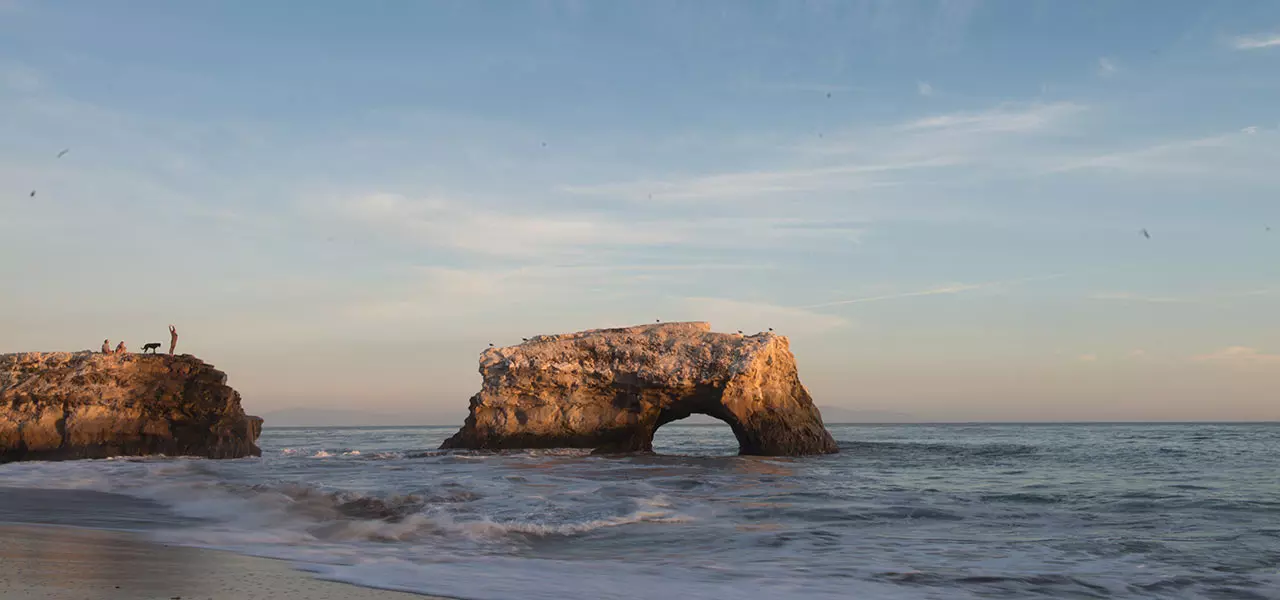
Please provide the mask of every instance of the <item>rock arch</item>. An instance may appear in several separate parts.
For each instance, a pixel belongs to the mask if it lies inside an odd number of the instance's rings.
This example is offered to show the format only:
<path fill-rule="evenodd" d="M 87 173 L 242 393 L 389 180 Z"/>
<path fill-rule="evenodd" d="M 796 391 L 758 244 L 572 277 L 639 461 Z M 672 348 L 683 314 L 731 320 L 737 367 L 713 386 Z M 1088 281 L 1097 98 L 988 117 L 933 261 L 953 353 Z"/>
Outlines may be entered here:
<path fill-rule="evenodd" d="M 769 333 L 749 335 L 713 333 L 708 323 L 671 323 L 535 337 L 518 346 L 488 349 L 481 355 L 482 390 L 471 398 L 469 415 L 461 430 L 443 444 L 441 448 L 502 449 L 566 447 L 591 448 L 599 452 L 651 451 L 654 432 L 661 426 L 693 414 L 705 414 L 728 423 L 739 443 L 741 455 L 806 455 L 838 452 L 837 446 L 824 427 L 819 412 L 800 380 L 787 338 Z"/>

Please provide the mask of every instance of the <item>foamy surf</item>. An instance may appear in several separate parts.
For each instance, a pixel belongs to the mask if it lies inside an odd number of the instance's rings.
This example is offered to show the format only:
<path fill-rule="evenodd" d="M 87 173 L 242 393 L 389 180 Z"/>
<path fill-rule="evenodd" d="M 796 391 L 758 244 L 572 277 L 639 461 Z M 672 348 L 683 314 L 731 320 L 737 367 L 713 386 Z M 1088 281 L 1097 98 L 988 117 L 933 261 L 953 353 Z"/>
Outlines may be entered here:
<path fill-rule="evenodd" d="M 794 460 L 731 456 L 734 438 L 726 428 L 664 428 L 656 456 L 598 457 L 578 451 L 475 453 L 434 451 L 453 428 L 377 430 L 266 430 L 263 458 L 226 461 L 153 458 L 0 465 L 0 516 L 61 514 L 83 526 L 145 529 L 159 541 L 286 559 L 320 577 L 366 586 L 475 599 L 660 600 L 678 598 L 826 598 L 1152 597 L 1256 596 L 1259 590 L 1280 589 L 1280 578 L 1265 557 L 1280 554 L 1272 477 L 1279 467 L 1280 426 L 1082 426 L 832 427 L 849 450 L 841 455 Z M 4 487 L 66 492 L 19 495 L 6 508 Z M 1158 525 L 1175 521 L 1183 532 L 1174 540 Z"/>

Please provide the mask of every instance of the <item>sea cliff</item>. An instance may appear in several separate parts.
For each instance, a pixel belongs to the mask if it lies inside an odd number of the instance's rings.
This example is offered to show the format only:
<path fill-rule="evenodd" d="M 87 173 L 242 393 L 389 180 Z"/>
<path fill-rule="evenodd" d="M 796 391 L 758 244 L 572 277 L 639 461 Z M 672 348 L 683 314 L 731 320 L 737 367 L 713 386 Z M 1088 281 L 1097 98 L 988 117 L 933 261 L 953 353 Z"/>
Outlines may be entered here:
<path fill-rule="evenodd" d="M 732 427 L 743 455 L 799 455 L 833 453 L 839 451 L 801 381 L 787 338 L 769 332 L 747 335 L 712 332 L 709 323 L 695 322 L 648 325 L 534 337 L 519 345 L 485 350 L 480 359 L 482 390 L 470 399 L 470 413 L 460 431 L 443 444 L 443 448 L 495 449 L 569 447 L 592 448 L 599 452 L 650 451 L 656 428 L 695 413 L 716 417 Z"/>
<path fill-rule="evenodd" d="M 212 458 L 235 458 L 261 455 L 256 443 L 263 420 L 244 414 L 239 393 L 226 385 L 227 375 L 193 356 L 48 352 L 0 354 L 0 462 L 23 460 L 55 460 L 145 455 L 192 456 Z"/>

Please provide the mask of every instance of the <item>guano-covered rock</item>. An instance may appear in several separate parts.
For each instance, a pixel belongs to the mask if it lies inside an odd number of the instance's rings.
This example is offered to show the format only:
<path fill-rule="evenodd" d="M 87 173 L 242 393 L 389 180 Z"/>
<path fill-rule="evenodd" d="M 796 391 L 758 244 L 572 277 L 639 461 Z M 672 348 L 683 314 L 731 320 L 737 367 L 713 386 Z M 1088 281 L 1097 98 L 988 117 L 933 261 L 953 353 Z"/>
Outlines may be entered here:
<path fill-rule="evenodd" d="M 261 455 L 256 443 L 263 420 L 244 414 L 238 392 L 226 385 L 226 374 L 192 356 L 50 352 L 0 354 L 0 462 L 23 460 L 54 460 L 143 455 L 194 456 L 212 458 L 235 458 Z"/>
<path fill-rule="evenodd" d="M 462 429 L 444 443 L 441 448 L 495 449 L 571 447 L 607 452 L 651 451 L 654 432 L 663 425 L 699 412 L 727 422 L 738 440 L 741 455 L 797 455 L 837 453 L 838 447 L 824 426 L 819 412 L 801 381 L 787 338 L 769 333 L 750 335 L 714 333 L 708 323 L 671 323 L 538 336 L 518 346 L 486 349 L 479 360 L 484 387 L 470 400 L 470 413 Z"/>

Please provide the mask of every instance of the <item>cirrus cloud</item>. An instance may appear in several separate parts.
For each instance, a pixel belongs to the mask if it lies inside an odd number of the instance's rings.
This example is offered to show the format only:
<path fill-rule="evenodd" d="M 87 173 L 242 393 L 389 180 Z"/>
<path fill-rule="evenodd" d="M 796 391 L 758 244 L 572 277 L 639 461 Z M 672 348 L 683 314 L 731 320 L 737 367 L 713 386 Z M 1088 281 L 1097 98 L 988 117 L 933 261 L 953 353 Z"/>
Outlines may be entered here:
<path fill-rule="evenodd" d="M 1198 355 L 1191 358 L 1195 361 L 1237 367 L 1259 367 L 1263 366 L 1272 367 L 1280 366 L 1280 354 L 1269 354 L 1252 347 L 1240 346 L 1230 346 L 1208 354 Z"/>

